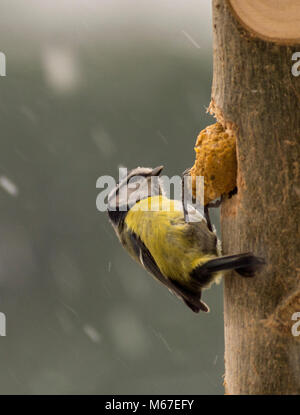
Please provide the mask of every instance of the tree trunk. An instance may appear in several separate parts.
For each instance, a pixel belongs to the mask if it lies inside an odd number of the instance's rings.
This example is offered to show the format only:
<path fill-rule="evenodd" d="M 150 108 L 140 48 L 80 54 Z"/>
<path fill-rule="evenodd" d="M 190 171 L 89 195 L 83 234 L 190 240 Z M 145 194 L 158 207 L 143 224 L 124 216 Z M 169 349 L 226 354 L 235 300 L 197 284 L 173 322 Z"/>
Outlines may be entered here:
<path fill-rule="evenodd" d="M 285 21 L 286 29 L 276 27 L 276 20 L 280 21 L 280 1 L 276 3 L 278 11 L 273 23 L 262 34 L 263 18 L 259 20 L 261 27 L 255 28 L 256 19 L 246 19 L 249 10 L 240 11 L 234 7 L 237 2 L 242 7 L 242 2 L 223 0 L 213 0 L 214 56 L 214 74 L 210 109 L 225 128 L 234 130 L 237 136 L 238 194 L 222 203 L 221 216 L 223 254 L 229 254 L 250 251 L 265 258 L 267 265 L 262 272 L 252 279 L 240 278 L 234 273 L 225 278 L 224 298 L 225 330 L 225 391 L 229 394 L 300 394 L 300 337 L 292 335 L 292 326 L 295 322 L 295 313 L 300 311 L 299 210 L 300 185 L 299 181 L 300 105 L 300 77 L 292 75 L 293 54 L 300 50 L 300 32 L 297 40 L 294 32 L 289 31 L 289 21 Z M 259 0 L 268 7 L 274 7 L 266 0 Z M 266 13 L 272 20 L 272 13 Z"/>

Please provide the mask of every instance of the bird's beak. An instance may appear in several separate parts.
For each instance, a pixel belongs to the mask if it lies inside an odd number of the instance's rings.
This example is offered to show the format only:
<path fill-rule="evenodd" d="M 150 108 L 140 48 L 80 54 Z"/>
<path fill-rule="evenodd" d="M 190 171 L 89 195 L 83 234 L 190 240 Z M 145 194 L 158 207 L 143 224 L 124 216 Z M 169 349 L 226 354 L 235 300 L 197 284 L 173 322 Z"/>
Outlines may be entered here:
<path fill-rule="evenodd" d="M 164 167 L 165 166 L 159 166 L 157 167 L 153 169 L 152 168 L 151 176 L 159 176 Z"/>

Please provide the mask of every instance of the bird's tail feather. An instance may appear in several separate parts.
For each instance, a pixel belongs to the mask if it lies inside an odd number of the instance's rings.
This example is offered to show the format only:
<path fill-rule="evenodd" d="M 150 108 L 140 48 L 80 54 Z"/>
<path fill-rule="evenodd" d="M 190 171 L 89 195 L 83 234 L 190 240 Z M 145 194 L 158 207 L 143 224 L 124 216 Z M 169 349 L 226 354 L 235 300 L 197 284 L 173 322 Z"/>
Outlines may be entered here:
<path fill-rule="evenodd" d="M 233 269 L 237 272 L 244 277 L 253 277 L 265 264 L 265 260 L 250 253 L 244 253 L 242 254 L 232 255 L 228 256 L 224 256 L 211 260 L 207 262 L 201 266 L 202 271 L 206 271 L 210 274 L 224 270 L 229 270 Z"/>

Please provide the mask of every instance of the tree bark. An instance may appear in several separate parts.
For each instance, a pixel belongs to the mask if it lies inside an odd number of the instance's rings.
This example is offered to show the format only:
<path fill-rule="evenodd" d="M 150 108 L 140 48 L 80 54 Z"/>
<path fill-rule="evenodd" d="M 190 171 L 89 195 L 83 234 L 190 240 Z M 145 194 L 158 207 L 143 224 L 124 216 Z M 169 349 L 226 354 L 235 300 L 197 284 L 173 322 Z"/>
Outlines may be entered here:
<path fill-rule="evenodd" d="M 221 217 L 223 253 L 227 254 L 250 251 L 265 258 L 267 264 L 263 271 L 252 279 L 241 278 L 234 274 L 226 276 L 224 293 L 225 341 L 225 391 L 229 394 L 300 394 L 300 337 L 292 335 L 293 314 L 300 311 L 299 219 L 300 215 L 299 203 L 300 191 L 299 177 L 300 117 L 300 76 L 296 77 L 291 73 L 293 52 L 300 51 L 300 44 L 289 44 L 288 39 L 264 39 L 240 20 L 228 0 L 213 0 L 214 58 L 214 73 L 210 109 L 226 129 L 233 129 L 237 137 L 237 155 L 238 167 L 237 180 L 238 194 L 222 203 Z"/>

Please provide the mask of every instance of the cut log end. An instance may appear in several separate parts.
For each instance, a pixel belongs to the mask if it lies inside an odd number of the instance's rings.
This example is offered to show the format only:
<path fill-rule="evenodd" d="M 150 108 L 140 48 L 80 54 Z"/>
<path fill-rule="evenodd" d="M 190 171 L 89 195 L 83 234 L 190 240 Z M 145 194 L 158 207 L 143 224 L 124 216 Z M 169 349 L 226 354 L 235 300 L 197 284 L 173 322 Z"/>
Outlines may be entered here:
<path fill-rule="evenodd" d="M 299 43 L 300 39 L 300 0 L 278 0 L 275 2 L 272 0 L 228 0 L 232 10 L 242 26 L 246 28 L 252 35 L 278 43 L 289 44 Z"/>

